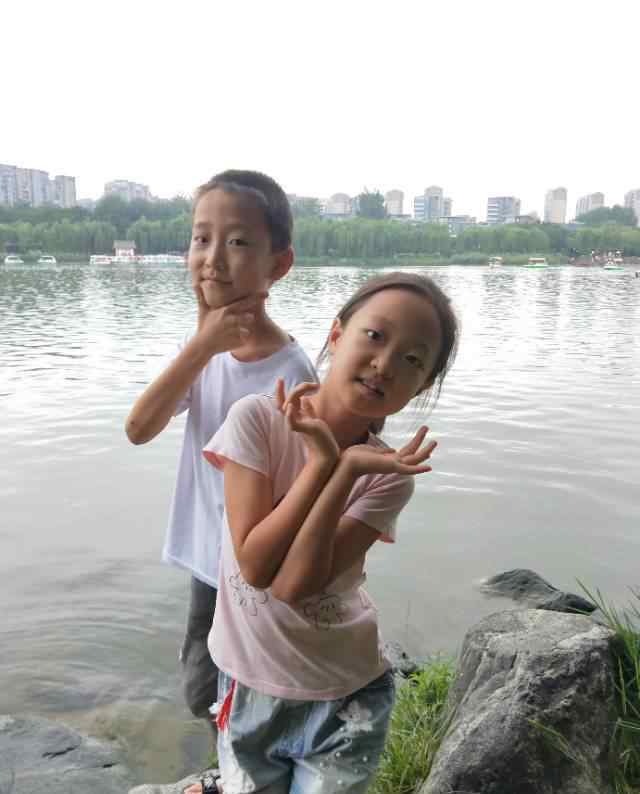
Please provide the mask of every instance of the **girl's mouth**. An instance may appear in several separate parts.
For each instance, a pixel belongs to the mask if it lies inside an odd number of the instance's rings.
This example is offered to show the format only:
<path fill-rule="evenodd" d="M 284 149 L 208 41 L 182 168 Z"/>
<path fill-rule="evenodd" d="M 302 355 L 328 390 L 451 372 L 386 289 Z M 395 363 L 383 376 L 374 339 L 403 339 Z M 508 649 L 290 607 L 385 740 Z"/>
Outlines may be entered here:
<path fill-rule="evenodd" d="M 381 398 L 384 397 L 384 391 L 373 383 L 362 378 L 358 377 L 355 380 L 369 391 L 374 395 Z"/>

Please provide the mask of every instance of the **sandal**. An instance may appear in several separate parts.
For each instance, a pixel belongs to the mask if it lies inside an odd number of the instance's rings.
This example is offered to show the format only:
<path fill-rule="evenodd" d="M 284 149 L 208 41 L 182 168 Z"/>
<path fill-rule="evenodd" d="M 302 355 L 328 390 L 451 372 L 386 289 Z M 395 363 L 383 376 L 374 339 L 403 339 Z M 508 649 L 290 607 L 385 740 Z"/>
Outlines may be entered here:
<path fill-rule="evenodd" d="M 220 789 L 218 787 L 217 782 L 220 778 L 220 775 L 216 772 L 209 771 L 204 773 L 200 780 L 201 790 L 201 794 L 219 794 Z M 191 784 L 186 787 L 185 791 L 193 785 L 198 785 L 196 784 Z"/>
<path fill-rule="evenodd" d="M 201 779 L 202 790 L 202 794 L 218 794 L 219 791 L 218 786 L 216 781 L 220 779 L 220 775 L 218 773 L 217 775 L 212 772 L 206 772 Z"/>

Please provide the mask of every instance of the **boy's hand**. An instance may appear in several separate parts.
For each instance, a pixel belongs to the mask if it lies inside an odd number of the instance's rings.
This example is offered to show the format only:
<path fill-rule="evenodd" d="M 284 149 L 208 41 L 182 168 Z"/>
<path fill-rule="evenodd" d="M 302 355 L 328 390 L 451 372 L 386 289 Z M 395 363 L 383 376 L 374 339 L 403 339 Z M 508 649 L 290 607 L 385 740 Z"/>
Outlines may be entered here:
<path fill-rule="evenodd" d="M 302 383 L 293 388 L 285 398 L 284 387 L 284 381 L 280 378 L 276 382 L 275 399 L 279 410 L 286 418 L 291 429 L 302 434 L 310 456 L 321 462 L 335 464 L 340 456 L 340 450 L 331 430 L 323 420 L 317 417 L 312 403 L 308 396 L 309 392 L 317 390 L 318 383 Z"/>
<path fill-rule="evenodd" d="M 256 315 L 262 308 L 268 293 L 263 292 L 241 298 L 221 307 L 213 308 L 207 304 L 199 287 L 195 289 L 198 305 L 198 329 L 197 333 L 206 346 L 211 355 L 232 350 L 241 346 L 247 339 L 253 331 Z"/>
<path fill-rule="evenodd" d="M 431 471 L 431 467 L 423 464 L 431 455 L 437 444 L 434 440 L 421 449 L 419 449 L 429 429 L 423 426 L 417 432 L 411 440 L 400 450 L 376 448 L 366 444 L 355 445 L 344 450 L 342 454 L 343 465 L 348 466 L 351 473 L 356 477 L 368 474 L 383 474 L 396 473 L 410 475 L 414 475 Z"/>

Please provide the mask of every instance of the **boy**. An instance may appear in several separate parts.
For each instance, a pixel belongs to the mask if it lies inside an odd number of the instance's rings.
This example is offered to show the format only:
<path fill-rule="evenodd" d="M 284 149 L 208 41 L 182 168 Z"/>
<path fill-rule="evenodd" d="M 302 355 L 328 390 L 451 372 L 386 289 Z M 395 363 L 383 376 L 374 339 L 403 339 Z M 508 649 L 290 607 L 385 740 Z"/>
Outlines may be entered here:
<path fill-rule="evenodd" d="M 316 380 L 315 370 L 301 347 L 266 314 L 265 301 L 270 286 L 285 276 L 293 264 L 291 208 L 281 187 L 267 175 L 250 171 L 230 170 L 217 175 L 199 188 L 195 194 L 188 264 L 198 305 L 197 331 L 182 342 L 176 356 L 136 401 L 126 421 L 127 437 L 135 444 L 147 443 L 162 431 L 174 415 L 189 410 L 162 560 L 191 571 L 191 597 L 186 633 L 180 656 L 185 672 L 185 697 L 191 712 L 213 726 L 208 709 L 217 699 L 217 671 L 206 646 L 215 608 L 224 503 L 223 478 L 203 458 L 202 449 L 223 422 L 232 403 L 248 393 L 272 393 L 277 376 L 283 377 L 287 389 L 300 382 Z"/>

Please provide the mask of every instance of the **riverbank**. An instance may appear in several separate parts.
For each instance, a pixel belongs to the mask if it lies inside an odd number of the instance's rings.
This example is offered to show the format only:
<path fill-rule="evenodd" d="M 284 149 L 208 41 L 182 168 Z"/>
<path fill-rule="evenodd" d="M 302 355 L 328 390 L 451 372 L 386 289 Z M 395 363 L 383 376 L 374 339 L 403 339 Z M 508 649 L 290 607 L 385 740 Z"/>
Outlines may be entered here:
<path fill-rule="evenodd" d="M 488 266 L 489 256 L 476 253 L 470 254 L 455 254 L 447 257 L 431 255 L 401 255 L 381 257 L 345 257 L 333 259 L 322 257 L 296 256 L 296 264 L 304 266 L 335 266 L 358 267 L 396 267 L 400 269 L 407 267 L 432 267 L 458 265 L 471 266 Z M 503 266 L 523 266 L 527 264 L 530 258 L 529 254 L 502 254 Z M 549 265 L 565 265 L 569 264 L 567 257 L 559 254 L 546 254 L 544 257 Z M 531 256 L 543 256 L 532 254 Z"/>

